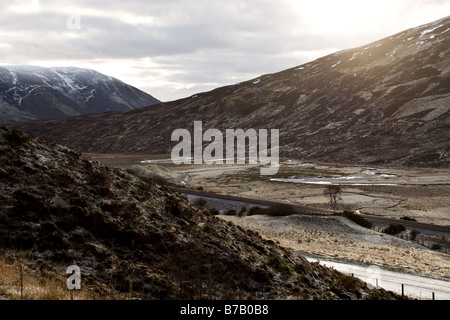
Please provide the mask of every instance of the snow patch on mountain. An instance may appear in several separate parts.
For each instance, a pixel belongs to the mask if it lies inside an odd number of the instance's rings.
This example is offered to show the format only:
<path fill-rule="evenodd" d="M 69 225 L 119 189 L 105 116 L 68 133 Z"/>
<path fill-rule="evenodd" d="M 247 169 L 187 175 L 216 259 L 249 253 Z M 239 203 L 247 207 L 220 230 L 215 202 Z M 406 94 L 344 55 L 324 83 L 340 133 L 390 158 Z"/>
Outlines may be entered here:
<path fill-rule="evenodd" d="M 442 24 L 436 27 L 432 28 L 422 31 L 420 36 L 418 37 L 421 38 L 425 35 L 432 32 L 441 27 L 445 25 Z"/>
<path fill-rule="evenodd" d="M 71 67 L 44 68 L 36 66 L 20 65 L 16 66 L 0 66 L 0 102 L 2 102 L 0 112 L 0 123 L 10 123 L 30 120 L 30 114 L 33 120 L 58 118 L 70 116 L 111 111 L 122 111 L 151 105 L 161 102 L 150 95 L 119 80 L 93 70 Z M 26 117 L 22 116 L 25 111 Z M 11 107 L 6 108 L 7 104 Z"/>

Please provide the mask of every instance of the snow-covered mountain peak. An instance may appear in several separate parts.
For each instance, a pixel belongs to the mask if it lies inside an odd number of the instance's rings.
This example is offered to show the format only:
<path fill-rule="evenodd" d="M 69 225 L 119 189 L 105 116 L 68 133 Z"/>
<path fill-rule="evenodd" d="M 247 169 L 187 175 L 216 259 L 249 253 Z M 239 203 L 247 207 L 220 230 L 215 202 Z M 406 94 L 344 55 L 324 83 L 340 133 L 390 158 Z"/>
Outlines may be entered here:
<path fill-rule="evenodd" d="M 49 68 L 27 65 L 15 65 L 13 66 L 0 66 L 0 123 L 6 123 L 19 122 L 38 119 L 48 119 L 102 112 L 128 110 L 161 102 L 150 95 L 119 80 L 90 69 L 86 69 L 75 67 L 57 67 Z"/>

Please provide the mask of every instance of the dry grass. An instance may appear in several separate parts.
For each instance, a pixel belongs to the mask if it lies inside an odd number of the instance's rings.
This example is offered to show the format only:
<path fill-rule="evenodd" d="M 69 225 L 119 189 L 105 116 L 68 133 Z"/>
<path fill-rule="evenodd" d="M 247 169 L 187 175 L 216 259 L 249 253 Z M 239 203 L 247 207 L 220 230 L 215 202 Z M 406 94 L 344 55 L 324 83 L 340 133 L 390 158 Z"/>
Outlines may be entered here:
<path fill-rule="evenodd" d="M 266 238 L 277 241 L 283 246 L 302 252 L 307 255 L 348 260 L 363 264 L 378 265 L 396 270 L 406 271 L 433 277 L 446 278 L 450 277 L 450 263 L 449 256 L 411 243 L 372 231 L 364 230 L 360 232 L 336 224 L 328 225 L 330 218 L 319 218 L 307 225 L 303 222 L 295 224 L 285 221 L 281 218 L 264 219 L 256 217 L 221 217 L 230 220 L 241 226 L 257 231 Z M 407 216 L 414 218 L 419 222 L 441 225 L 450 225 L 448 210 L 450 203 L 449 191 L 450 169 L 380 168 L 378 172 L 391 175 L 391 178 L 370 178 L 377 182 L 389 185 L 344 185 L 341 204 L 343 210 L 355 211 L 359 209 L 364 213 L 396 218 Z M 324 185 L 296 184 L 269 181 L 259 175 L 259 168 L 247 166 L 220 166 L 194 165 L 174 168 L 171 164 L 161 160 L 156 167 L 163 168 L 169 182 L 179 183 L 186 175 L 190 176 L 186 186 L 194 189 L 201 188 L 207 191 L 258 199 L 278 201 L 290 204 L 309 205 L 329 209 L 329 199 L 323 195 Z M 345 176 L 360 176 L 368 167 L 337 165 L 318 163 L 313 168 L 300 161 L 293 160 L 288 162 L 282 161 L 278 177 L 325 177 L 334 175 Z"/>
<path fill-rule="evenodd" d="M 376 265 L 393 270 L 442 279 L 448 279 L 450 275 L 450 259 L 448 254 L 431 250 L 411 242 L 361 227 L 340 217 L 318 217 L 296 216 L 285 217 L 251 216 L 243 218 L 224 216 L 220 216 L 221 218 L 234 223 L 244 228 L 259 232 L 263 237 L 277 242 L 282 246 L 311 257 L 317 256 L 333 260 L 338 259 L 364 265 Z"/>
<path fill-rule="evenodd" d="M 66 282 L 67 278 L 64 272 L 64 268 L 61 268 L 61 272 L 56 273 L 47 271 L 34 270 L 27 266 L 22 258 L 11 258 L 4 255 L 0 257 L 0 299 L 9 300 L 89 300 L 95 298 L 91 289 L 82 286 L 81 290 L 77 290 L 71 291 L 67 289 Z"/>

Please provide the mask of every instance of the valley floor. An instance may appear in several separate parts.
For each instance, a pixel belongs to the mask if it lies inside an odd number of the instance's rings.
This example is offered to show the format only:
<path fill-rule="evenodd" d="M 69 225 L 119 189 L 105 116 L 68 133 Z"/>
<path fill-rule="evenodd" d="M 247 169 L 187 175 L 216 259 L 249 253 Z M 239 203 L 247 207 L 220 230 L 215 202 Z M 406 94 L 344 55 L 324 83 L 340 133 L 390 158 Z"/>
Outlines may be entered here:
<path fill-rule="evenodd" d="M 430 277 L 450 280 L 450 255 L 445 253 L 437 252 L 412 242 L 361 227 L 342 217 L 316 217 L 295 215 L 283 217 L 253 216 L 242 218 L 231 216 L 221 216 L 225 219 L 243 227 L 258 231 L 263 236 L 278 242 L 283 246 L 303 255 L 321 259 L 350 262 L 368 267 L 373 266 Z"/>
<path fill-rule="evenodd" d="M 260 176 L 260 167 L 248 165 L 209 166 L 205 165 L 177 166 L 173 165 L 168 156 L 146 156 L 100 155 L 90 154 L 92 158 L 110 165 L 125 168 L 138 165 L 153 173 L 163 176 L 169 181 L 189 188 L 249 198 L 279 201 L 292 204 L 306 205 L 329 209 L 329 199 L 322 194 L 327 183 L 340 183 L 342 190 L 342 196 L 338 203 L 342 209 L 395 218 L 408 217 L 419 222 L 446 226 L 450 226 L 450 169 L 404 168 L 386 168 L 367 166 L 352 166 L 337 164 L 311 163 L 287 159 L 283 160 L 278 174 L 274 176 Z M 262 236 L 277 241 L 284 246 L 307 256 L 336 260 L 342 260 L 367 266 L 374 265 L 394 270 L 442 279 L 450 281 L 450 265 L 449 234 L 419 235 L 429 240 L 434 238 L 445 246 L 441 251 L 431 250 L 421 244 L 391 236 L 376 231 L 363 228 L 341 217 L 316 217 L 299 215 L 282 217 L 254 216 L 239 217 L 221 215 L 221 217 L 244 227 L 258 231 Z"/>

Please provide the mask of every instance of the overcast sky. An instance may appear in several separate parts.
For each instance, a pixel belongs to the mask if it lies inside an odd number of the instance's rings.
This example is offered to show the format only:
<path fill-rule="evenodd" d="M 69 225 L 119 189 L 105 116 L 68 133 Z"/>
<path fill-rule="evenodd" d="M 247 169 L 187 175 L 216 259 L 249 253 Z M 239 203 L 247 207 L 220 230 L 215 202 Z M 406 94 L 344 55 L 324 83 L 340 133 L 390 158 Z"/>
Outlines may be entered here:
<path fill-rule="evenodd" d="M 11 64 L 28 64 L 42 66 L 70 66 L 87 67 L 117 78 L 143 90 L 163 101 L 173 100 L 226 85 L 254 78 L 260 75 L 279 71 L 299 65 L 336 51 L 363 45 L 409 28 L 430 22 L 450 15 L 450 0 L 273 0 L 134 0 L 130 1 L 116 0 L 87 1 L 25 0 L 11 1 L 0 0 L 0 65 Z"/>

